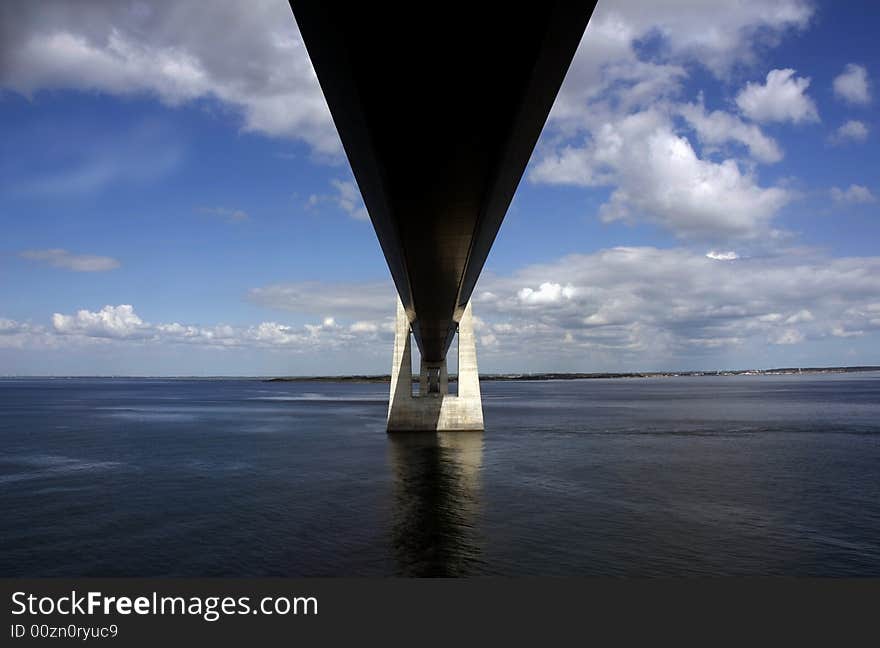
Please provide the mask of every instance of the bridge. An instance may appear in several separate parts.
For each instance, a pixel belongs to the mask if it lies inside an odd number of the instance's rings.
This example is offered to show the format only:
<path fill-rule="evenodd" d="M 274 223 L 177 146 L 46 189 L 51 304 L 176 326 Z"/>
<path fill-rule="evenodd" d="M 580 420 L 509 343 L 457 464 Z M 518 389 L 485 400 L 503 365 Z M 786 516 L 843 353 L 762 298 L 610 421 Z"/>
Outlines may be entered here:
<path fill-rule="evenodd" d="M 483 422 L 470 301 L 473 290 L 595 5 L 595 0 L 495 3 L 453 0 L 442 3 L 347 3 L 334 0 L 290 0 L 294 14 L 399 295 L 388 422 L 388 430 L 482 430 Z M 450 395 L 445 358 L 457 334 L 459 338 L 458 395 Z M 412 395 L 411 345 L 414 338 L 421 356 L 418 395 Z"/>

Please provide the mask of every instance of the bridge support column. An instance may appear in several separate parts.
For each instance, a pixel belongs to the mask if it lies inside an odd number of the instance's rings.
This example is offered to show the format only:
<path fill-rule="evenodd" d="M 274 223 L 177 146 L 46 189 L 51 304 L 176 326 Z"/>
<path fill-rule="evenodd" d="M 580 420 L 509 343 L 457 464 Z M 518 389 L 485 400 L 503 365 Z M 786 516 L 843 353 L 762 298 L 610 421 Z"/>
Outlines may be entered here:
<path fill-rule="evenodd" d="M 459 324 L 458 395 L 448 394 L 448 380 L 447 363 L 433 364 L 421 362 L 418 394 L 413 397 L 412 376 L 412 338 L 410 324 L 402 303 L 398 299 L 387 428 L 389 432 L 398 431 L 482 431 L 484 427 L 471 304 L 467 306 Z"/>

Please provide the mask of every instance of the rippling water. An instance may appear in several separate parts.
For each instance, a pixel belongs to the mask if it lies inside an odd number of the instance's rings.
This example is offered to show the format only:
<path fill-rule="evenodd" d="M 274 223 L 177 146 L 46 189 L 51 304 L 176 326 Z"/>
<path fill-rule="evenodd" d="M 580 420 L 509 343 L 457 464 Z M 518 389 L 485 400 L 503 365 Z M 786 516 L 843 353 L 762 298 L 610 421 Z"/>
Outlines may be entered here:
<path fill-rule="evenodd" d="M 229 575 L 723 575 L 727 574 L 880 575 L 880 375 L 682 378 L 499 383 L 483 383 L 486 433 L 386 436 L 387 384 L 268 383 L 252 380 L 63 379 L 0 380 L 0 575 L 56 576 Z"/>

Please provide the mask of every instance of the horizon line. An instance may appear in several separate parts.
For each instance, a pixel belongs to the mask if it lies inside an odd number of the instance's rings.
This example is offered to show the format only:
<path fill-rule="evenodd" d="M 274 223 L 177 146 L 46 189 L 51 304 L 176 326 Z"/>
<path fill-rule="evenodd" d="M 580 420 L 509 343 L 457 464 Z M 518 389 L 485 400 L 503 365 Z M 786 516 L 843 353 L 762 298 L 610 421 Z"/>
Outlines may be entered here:
<path fill-rule="evenodd" d="M 739 375 L 752 373 L 765 374 L 779 373 L 862 372 L 880 371 L 880 365 L 834 365 L 832 366 L 817 366 L 726 369 L 707 369 L 635 371 L 596 371 L 592 372 L 576 371 L 495 372 L 479 374 L 481 379 L 545 377 L 597 378 L 606 377 L 643 377 L 721 375 Z M 377 379 L 390 378 L 390 373 L 373 374 L 369 373 L 349 373 L 345 374 L 283 374 L 146 374 L 4 374 L 0 379 L 42 379 L 110 378 L 117 379 L 132 378 L 197 379 L 263 379 L 289 380 L 368 379 Z M 458 375 L 451 373 L 450 377 Z"/>

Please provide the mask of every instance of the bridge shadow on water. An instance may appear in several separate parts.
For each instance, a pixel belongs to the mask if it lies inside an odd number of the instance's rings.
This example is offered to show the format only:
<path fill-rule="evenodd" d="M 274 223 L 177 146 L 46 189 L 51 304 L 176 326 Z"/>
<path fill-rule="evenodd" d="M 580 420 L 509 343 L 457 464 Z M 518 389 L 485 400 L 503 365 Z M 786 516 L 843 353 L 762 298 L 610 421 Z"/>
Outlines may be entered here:
<path fill-rule="evenodd" d="M 394 476 L 393 517 L 391 535 L 393 554 L 397 564 L 397 574 L 403 576 L 466 576 L 476 573 L 482 563 L 483 542 L 477 530 L 481 504 L 481 475 L 483 444 L 483 434 L 479 432 L 396 432 L 389 435 L 390 461 Z"/>

